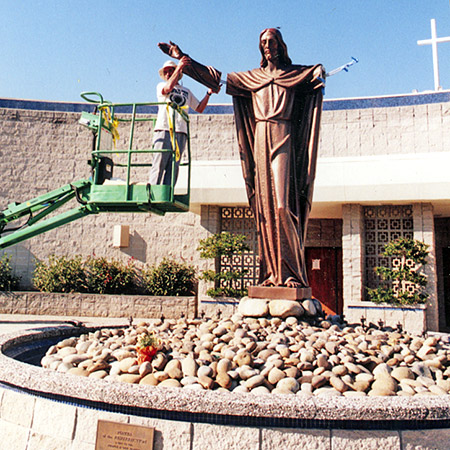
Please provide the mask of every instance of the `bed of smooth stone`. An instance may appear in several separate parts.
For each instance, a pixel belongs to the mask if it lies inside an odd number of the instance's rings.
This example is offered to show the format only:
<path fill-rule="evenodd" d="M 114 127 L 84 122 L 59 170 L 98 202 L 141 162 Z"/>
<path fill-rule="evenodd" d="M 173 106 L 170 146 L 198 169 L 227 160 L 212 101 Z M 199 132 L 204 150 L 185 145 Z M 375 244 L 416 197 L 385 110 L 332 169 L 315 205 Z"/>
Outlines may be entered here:
<path fill-rule="evenodd" d="M 191 320 L 187 319 L 158 321 L 152 324 L 144 323 L 125 329 L 104 329 L 63 340 L 48 350 L 41 363 L 43 367 L 60 372 L 93 378 L 152 386 L 182 388 L 188 390 L 216 390 L 237 393 L 296 395 L 305 398 L 312 396 L 328 397 L 337 396 L 353 397 L 376 396 L 444 396 L 450 392 L 450 345 L 436 337 L 412 337 L 405 333 L 368 328 L 341 326 L 322 320 L 315 323 L 301 322 L 296 317 L 264 319 L 246 318 L 236 315 L 230 318 L 219 320 Z M 161 341 L 161 348 L 152 361 L 138 364 L 135 345 L 140 334 L 153 332 Z"/>
<path fill-rule="evenodd" d="M 69 398 L 73 401 L 93 401 L 105 404 L 146 408 L 191 413 L 235 415 L 241 417 L 292 418 L 306 420 L 357 420 L 365 421 L 369 418 L 374 421 L 419 420 L 450 420 L 449 396 L 411 397 L 367 397 L 361 398 L 309 396 L 299 395 L 255 395 L 247 393 L 207 390 L 198 391 L 194 390 L 113 382 L 87 377 L 72 376 L 52 370 L 33 366 L 15 360 L 3 354 L 6 348 L 19 346 L 30 342 L 57 336 L 64 338 L 74 334 L 74 329 L 70 327 L 60 327 L 37 330 L 31 330 L 0 336 L 0 382 L 39 393 L 52 394 Z"/>

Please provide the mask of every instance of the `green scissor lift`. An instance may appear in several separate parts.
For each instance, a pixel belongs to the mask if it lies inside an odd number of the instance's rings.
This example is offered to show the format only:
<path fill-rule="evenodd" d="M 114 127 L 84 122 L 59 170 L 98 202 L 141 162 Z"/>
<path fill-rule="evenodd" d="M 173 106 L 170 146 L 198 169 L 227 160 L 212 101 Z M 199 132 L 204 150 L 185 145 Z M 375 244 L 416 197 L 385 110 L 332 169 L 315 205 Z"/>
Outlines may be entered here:
<path fill-rule="evenodd" d="M 181 189 L 181 193 L 175 193 L 175 181 L 173 177 L 171 185 L 162 185 L 136 184 L 131 180 L 132 168 L 151 166 L 152 153 L 161 152 L 173 153 L 172 164 L 175 165 L 175 155 L 171 149 L 156 150 L 152 148 L 140 150 L 132 149 L 136 123 L 146 121 L 155 122 L 154 115 L 140 114 L 139 110 L 159 103 L 113 103 L 103 100 L 102 95 L 96 92 L 85 92 L 80 95 L 84 100 L 95 105 L 95 113 L 83 112 L 80 120 L 81 124 L 89 128 L 93 132 L 94 140 L 92 155 L 88 163 L 92 166 L 92 178 L 77 181 L 23 203 L 13 203 L 0 213 L 0 249 L 5 248 L 88 215 L 102 213 L 128 213 L 149 212 L 163 215 L 168 212 L 187 212 L 189 208 L 190 191 L 191 159 L 189 132 L 189 119 L 186 113 L 175 105 L 171 103 L 174 125 L 176 110 L 187 123 L 188 136 L 187 160 L 179 165 L 187 167 L 187 186 Z M 130 132 L 127 149 L 112 148 L 118 125 L 127 121 Z M 126 174 L 126 179 L 118 183 L 111 182 L 113 167 L 122 167 Z M 57 210 L 72 200 L 76 201 L 74 207 L 58 214 Z M 134 162 L 133 157 L 139 154 L 148 154 L 148 162 Z M 126 163 L 114 163 L 112 157 L 125 154 Z M 175 139 L 175 129 L 171 137 Z"/>

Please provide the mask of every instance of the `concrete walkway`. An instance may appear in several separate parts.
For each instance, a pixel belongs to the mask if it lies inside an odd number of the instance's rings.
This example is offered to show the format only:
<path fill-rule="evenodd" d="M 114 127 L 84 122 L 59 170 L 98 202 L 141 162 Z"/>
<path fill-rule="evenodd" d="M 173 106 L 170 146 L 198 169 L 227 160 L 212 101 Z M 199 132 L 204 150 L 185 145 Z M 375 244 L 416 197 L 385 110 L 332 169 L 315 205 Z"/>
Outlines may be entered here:
<path fill-rule="evenodd" d="M 67 321 L 73 320 L 81 322 L 86 325 L 122 325 L 126 326 L 129 324 L 128 319 L 122 318 L 81 317 L 77 317 L 33 315 L 0 314 L 0 335 L 3 334 L 11 333 L 22 330 L 29 329 L 67 325 Z M 139 323 L 140 319 L 134 319 L 134 323 Z"/>

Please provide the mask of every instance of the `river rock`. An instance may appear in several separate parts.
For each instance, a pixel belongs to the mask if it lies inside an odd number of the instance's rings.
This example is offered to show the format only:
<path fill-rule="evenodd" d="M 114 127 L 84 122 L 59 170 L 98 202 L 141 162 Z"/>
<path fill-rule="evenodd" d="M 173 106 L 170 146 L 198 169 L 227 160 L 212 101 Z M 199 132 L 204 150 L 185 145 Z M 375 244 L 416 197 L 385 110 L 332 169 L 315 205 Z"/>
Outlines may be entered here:
<path fill-rule="evenodd" d="M 283 319 L 290 316 L 301 317 L 305 312 L 300 302 L 295 301 L 291 300 L 272 300 L 268 304 L 270 315 L 274 317 L 278 317 Z"/>
<path fill-rule="evenodd" d="M 345 383 L 339 378 L 335 376 L 331 376 L 329 380 L 330 385 L 337 391 L 341 393 L 345 392 L 349 388 L 347 384 Z"/>
<path fill-rule="evenodd" d="M 287 376 L 285 372 L 276 367 L 274 367 L 269 371 L 268 376 L 268 380 L 270 384 L 276 385 L 279 381 Z"/>
<path fill-rule="evenodd" d="M 181 387 L 181 385 L 179 381 L 175 379 L 171 378 L 169 378 L 163 381 L 158 384 L 158 387 Z"/>
<path fill-rule="evenodd" d="M 118 376 L 118 380 L 123 382 L 132 384 L 139 383 L 141 376 L 137 374 L 130 374 L 126 373 Z"/>
<path fill-rule="evenodd" d="M 128 372 L 131 367 L 137 364 L 137 361 L 135 357 L 129 357 L 121 360 L 120 360 L 119 364 L 119 368 L 121 372 L 125 373 Z"/>
<path fill-rule="evenodd" d="M 269 314 L 269 310 L 268 301 L 264 299 L 260 299 L 244 297 L 240 300 L 238 309 L 239 313 L 246 317 L 264 317 Z"/>
<path fill-rule="evenodd" d="M 152 373 L 151 373 L 144 376 L 140 379 L 139 384 L 155 386 L 158 385 L 159 382 L 158 381 Z"/>
<path fill-rule="evenodd" d="M 390 375 L 398 381 L 401 382 L 401 380 L 406 379 L 415 379 L 414 374 L 410 368 L 404 366 L 400 366 L 393 369 Z"/>
<path fill-rule="evenodd" d="M 371 390 L 368 395 L 375 396 L 388 396 L 395 395 L 398 385 L 396 380 L 392 376 L 383 374 L 385 375 L 379 375 L 372 384 Z"/>
<path fill-rule="evenodd" d="M 196 377 L 197 375 L 198 366 L 195 360 L 191 357 L 187 357 L 182 361 L 181 366 L 182 371 L 184 375 L 185 376 L 189 376 Z"/>
<path fill-rule="evenodd" d="M 251 366 L 253 362 L 253 359 L 251 355 L 248 351 L 243 351 L 235 355 L 234 360 L 238 366 L 245 366 L 243 365 Z"/>
<path fill-rule="evenodd" d="M 317 309 L 315 304 L 313 300 L 311 299 L 307 299 L 302 302 L 302 306 L 306 315 L 309 316 L 315 316 L 317 313 Z"/>
<path fill-rule="evenodd" d="M 429 338 L 413 337 L 404 332 L 344 325 L 341 321 L 332 324 L 306 315 L 282 317 L 246 317 L 237 314 L 223 319 L 191 319 L 165 320 L 117 330 L 104 329 L 100 332 L 85 334 L 50 347 L 41 362 L 42 366 L 54 370 L 113 381 L 179 387 L 186 389 L 260 393 L 295 394 L 307 398 L 312 395 L 323 397 L 342 394 L 346 397 L 373 395 L 424 396 L 445 395 L 450 392 L 450 343 L 433 336 Z M 136 343 L 137 335 L 153 332 L 162 344 L 151 363 L 137 364 Z"/>
<path fill-rule="evenodd" d="M 256 375 L 246 380 L 245 385 L 250 391 L 259 386 L 263 385 L 265 381 L 265 378 L 261 375 Z"/>
<path fill-rule="evenodd" d="M 228 389 L 231 387 L 232 381 L 231 377 L 225 372 L 218 372 L 216 379 L 217 384 L 222 387 L 226 389 Z"/>
<path fill-rule="evenodd" d="M 278 382 L 276 386 L 278 389 L 291 391 L 295 393 L 299 390 L 300 386 L 298 382 L 295 378 L 283 378 Z"/>
<path fill-rule="evenodd" d="M 181 369 L 181 363 L 179 360 L 175 359 L 170 361 L 165 365 L 164 371 L 170 378 L 175 379 L 180 379 L 183 377 L 183 373 Z"/>

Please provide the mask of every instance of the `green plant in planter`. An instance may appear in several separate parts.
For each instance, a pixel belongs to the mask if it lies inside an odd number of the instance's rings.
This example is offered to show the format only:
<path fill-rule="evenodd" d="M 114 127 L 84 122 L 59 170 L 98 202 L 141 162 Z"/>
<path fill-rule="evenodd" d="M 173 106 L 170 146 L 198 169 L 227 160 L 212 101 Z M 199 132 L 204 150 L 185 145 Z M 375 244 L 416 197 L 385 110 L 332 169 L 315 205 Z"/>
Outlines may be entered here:
<path fill-rule="evenodd" d="M 142 270 L 141 279 L 141 285 L 146 294 L 157 296 L 181 296 L 192 295 L 195 293 L 196 277 L 196 271 L 194 267 L 187 264 L 164 258 L 159 265 L 154 265 Z"/>
<path fill-rule="evenodd" d="M 427 280 L 426 276 L 420 273 L 419 269 L 423 267 L 427 264 L 428 249 L 429 246 L 420 241 L 406 238 L 399 238 L 387 244 L 382 255 L 396 260 L 398 265 L 394 267 L 376 267 L 375 271 L 382 279 L 381 285 L 374 289 L 367 288 L 368 298 L 372 301 L 378 303 L 388 303 L 408 305 L 425 303 L 429 295 L 425 291 Z"/>
<path fill-rule="evenodd" d="M 103 257 L 91 257 L 86 260 L 86 269 L 88 273 L 88 286 L 89 292 L 104 294 L 127 294 L 133 292 L 135 288 L 136 271 L 132 259 L 125 263 L 113 259 L 110 261 Z"/>
<path fill-rule="evenodd" d="M 0 259 L 0 291 L 9 291 L 16 290 L 19 284 L 20 278 L 14 275 L 11 267 L 10 262 L 11 257 L 5 254 Z"/>
<path fill-rule="evenodd" d="M 200 253 L 201 259 L 215 259 L 217 261 L 222 257 L 226 257 L 231 259 L 234 255 L 239 255 L 251 249 L 246 242 L 246 236 L 239 234 L 234 234 L 227 232 L 221 232 L 213 235 L 203 240 L 200 240 L 200 244 L 197 249 Z M 239 281 L 248 270 L 230 270 L 217 272 L 213 270 L 205 270 L 200 277 L 200 278 L 206 281 L 213 282 L 215 287 L 207 290 L 207 294 L 212 297 L 241 297 L 247 294 L 247 289 L 238 289 L 236 286 L 238 279 Z"/>
<path fill-rule="evenodd" d="M 87 278 L 84 269 L 84 265 L 81 256 L 70 257 L 52 255 L 48 258 L 48 262 L 40 261 L 37 263 L 32 280 L 34 285 L 39 291 L 46 292 L 61 292 L 65 293 L 72 292 L 87 292 Z"/>

